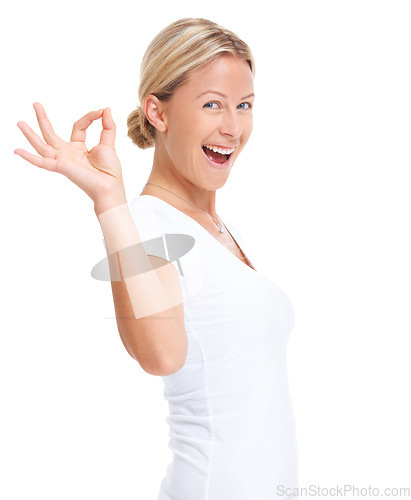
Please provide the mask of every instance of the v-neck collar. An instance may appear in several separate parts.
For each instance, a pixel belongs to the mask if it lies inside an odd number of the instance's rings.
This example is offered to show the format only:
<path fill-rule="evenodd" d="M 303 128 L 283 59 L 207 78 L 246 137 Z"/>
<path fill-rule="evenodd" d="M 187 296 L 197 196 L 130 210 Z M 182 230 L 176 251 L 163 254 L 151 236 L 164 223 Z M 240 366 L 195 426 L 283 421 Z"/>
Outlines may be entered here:
<path fill-rule="evenodd" d="M 253 267 L 244 262 L 232 252 L 216 238 L 196 220 L 167 202 L 162 199 L 152 195 L 144 194 L 146 195 L 139 195 L 139 198 L 144 197 L 154 198 L 155 199 L 166 205 L 176 212 L 177 212 L 187 219 L 188 219 L 203 231 L 208 234 L 209 237 L 216 242 L 216 244 L 223 248 L 223 249 L 231 254 L 239 263 L 253 271 L 253 272 L 258 273 L 258 271 Z M 238 243 L 235 239 L 225 223 L 224 223 L 229 233 L 240 250 L 246 259 L 251 263 L 251 262 L 241 248 Z"/>

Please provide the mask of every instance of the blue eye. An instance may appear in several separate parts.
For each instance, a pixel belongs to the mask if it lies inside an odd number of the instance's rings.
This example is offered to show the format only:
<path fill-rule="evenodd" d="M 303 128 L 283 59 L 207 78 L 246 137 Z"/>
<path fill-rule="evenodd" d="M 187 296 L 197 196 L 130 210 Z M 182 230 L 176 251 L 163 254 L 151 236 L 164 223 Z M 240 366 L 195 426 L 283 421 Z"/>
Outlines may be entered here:
<path fill-rule="evenodd" d="M 251 103 L 247 102 L 243 102 L 245 103 L 242 103 L 238 106 L 240 110 L 241 109 L 245 110 L 248 109 L 252 109 L 252 107 Z M 204 107 L 210 109 L 216 109 L 209 106 L 209 105 L 216 104 L 218 105 L 219 103 L 215 101 L 212 101 L 205 104 Z M 241 106 L 246 105 L 249 107 L 248 108 L 240 107 Z"/>
<path fill-rule="evenodd" d="M 208 107 L 209 104 L 219 104 L 216 102 L 209 102 L 205 104 L 204 107 Z M 207 108 L 210 109 L 214 109 L 212 108 Z"/>
<path fill-rule="evenodd" d="M 238 106 L 244 105 L 242 104 L 248 105 L 248 108 L 239 108 L 242 109 L 251 109 L 252 107 L 251 103 L 245 102 L 243 103 L 242 103 Z"/>

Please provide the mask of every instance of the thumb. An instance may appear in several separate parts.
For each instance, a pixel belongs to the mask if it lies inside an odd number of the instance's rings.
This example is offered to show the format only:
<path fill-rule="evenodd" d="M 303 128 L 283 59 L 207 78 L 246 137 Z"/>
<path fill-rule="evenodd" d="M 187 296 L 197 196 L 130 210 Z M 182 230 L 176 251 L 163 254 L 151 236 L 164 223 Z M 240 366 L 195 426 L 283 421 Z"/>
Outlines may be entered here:
<path fill-rule="evenodd" d="M 112 117 L 111 111 L 112 110 L 108 107 L 103 110 L 102 121 L 103 130 L 102 130 L 100 138 L 100 144 L 104 144 L 110 146 L 114 148 L 115 143 L 116 127 Z"/>

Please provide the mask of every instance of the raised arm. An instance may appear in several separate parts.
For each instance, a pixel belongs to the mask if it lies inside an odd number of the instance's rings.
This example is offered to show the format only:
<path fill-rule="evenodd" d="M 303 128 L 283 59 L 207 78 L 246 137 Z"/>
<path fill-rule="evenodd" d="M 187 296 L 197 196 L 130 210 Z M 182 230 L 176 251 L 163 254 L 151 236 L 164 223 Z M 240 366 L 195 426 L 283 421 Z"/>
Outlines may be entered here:
<path fill-rule="evenodd" d="M 187 352 L 187 337 L 184 324 L 183 298 L 178 273 L 172 264 L 159 265 L 159 257 L 149 256 L 145 253 L 140 236 L 128 208 L 122 176 L 121 165 L 115 150 L 115 138 L 116 128 L 109 108 L 87 113 L 74 124 L 70 142 L 66 142 L 55 133 L 43 107 L 40 103 L 33 103 L 44 141 L 22 120 L 17 124 L 30 143 L 41 156 L 37 156 L 22 149 L 16 149 L 15 153 L 35 166 L 63 174 L 85 192 L 94 201 L 94 210 L 101 226 L 109 256 L 112 290 L 118 328 L 121 339 L 128 353 L 150 374 L 165 376 L 180 370 L 184 364 Z M 86 131 L 93 121 L 102 117 L 103 128 L 99 144 L 88 151 L 85 144 Z M 114 272 L 120 271 L 121 281 L 113 279 Z M 131 268 L 138 270 L 132 275 L 123 271 Z M 117 263 L 116 270 L 113 266 L 114 258 Z"/>

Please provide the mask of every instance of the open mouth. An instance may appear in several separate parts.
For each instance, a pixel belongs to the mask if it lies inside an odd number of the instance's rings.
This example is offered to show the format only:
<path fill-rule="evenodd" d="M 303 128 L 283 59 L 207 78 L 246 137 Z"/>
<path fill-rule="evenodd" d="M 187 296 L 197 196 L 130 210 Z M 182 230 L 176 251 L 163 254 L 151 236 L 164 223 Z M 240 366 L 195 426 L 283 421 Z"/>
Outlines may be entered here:
<path fill-rule="evenodd" d="M 214 151 L 203 145 L 202 148 L 205 155 L 212 163 L 222 166 L 222 165 L 227 164 L 232 154 L 233 153 L 227 154 L 222 154 L 218 152 Z"/>

